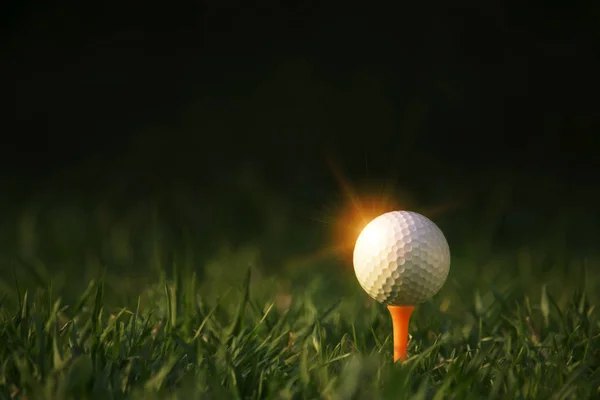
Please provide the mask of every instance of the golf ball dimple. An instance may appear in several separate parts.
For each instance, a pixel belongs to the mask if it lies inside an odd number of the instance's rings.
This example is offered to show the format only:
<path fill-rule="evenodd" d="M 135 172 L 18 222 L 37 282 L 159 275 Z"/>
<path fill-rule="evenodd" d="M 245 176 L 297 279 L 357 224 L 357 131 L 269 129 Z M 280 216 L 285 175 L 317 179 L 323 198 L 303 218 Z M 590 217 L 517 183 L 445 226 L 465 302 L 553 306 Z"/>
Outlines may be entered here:
<path fill-rule="evenodd" d="M 381 215 L 370 222 L 360 234 L 355 245 L 353 259 L 355 274 L 361 286 L 372 298 L 386 305 L 416 305 L 422 303 L 437 293 L 442 287 L 448 276 L 450 264 L 450 253 L 448 244 L 442 232 L 431 220 L 417 213 L 408 211 L 393 211 Z"/>

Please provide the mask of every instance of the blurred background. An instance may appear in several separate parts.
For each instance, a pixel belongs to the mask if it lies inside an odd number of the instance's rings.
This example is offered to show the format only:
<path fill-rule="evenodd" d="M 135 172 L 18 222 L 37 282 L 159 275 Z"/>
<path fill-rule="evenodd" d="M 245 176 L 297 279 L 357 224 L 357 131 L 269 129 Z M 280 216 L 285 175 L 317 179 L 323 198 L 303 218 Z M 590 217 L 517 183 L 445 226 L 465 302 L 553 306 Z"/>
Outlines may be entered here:
<path fill-rule="evenodd" d="M 597 76 L 598 5 L 547 4 L 536 6 L 510 2 L 503 6 L 482 4 L 418 5 L 392 10 L 348 6 L 341 8 L 304 0 L 285 7 L 271 1 L 255 7 L 238 1 L 133 4 L 113 1 L 94 5 L 69 0 L 54 3 L 12 2 L 2 14 L 0 78 L 6 100 L 0 142 L 0 293 L 14 293 L 14 275 L 22 285 L 51 285 L 66 295 L 86 286 L 89 279 L 104 276 L 118 303 L 173 270 L 193 272 L 215 290 L 240 279 L 249 264 L 262 279 L 275 279 L 280 290 L 303 290 L 318 276 L 322 281 L 321 294 L 333 297 L 359 289 L 352 271 L 352 246 L 365 220 L 387 210 L 405 209 L 421 212 L 435 221 L 447 235 L 453 258 L 450 277 L 443 291 L 459 301 L 472 302 L 473 288 L 500 287 L 538 293 L 542 284 L 567 296 L 576 289 L 598 294 L 599 189 Z"/>

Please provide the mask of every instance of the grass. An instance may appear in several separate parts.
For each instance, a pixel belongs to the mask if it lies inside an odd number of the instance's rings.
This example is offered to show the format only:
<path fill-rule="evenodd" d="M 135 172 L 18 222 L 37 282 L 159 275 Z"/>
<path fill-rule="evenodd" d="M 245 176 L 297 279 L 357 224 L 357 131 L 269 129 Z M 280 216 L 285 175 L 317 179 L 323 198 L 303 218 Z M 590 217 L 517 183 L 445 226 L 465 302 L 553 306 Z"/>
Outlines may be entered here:
<path fill-rule="evenodd" d="M 600 397 L 600 322 L 596 309 L 600 291 L 600 281 L 593 273 L 600 259 L 583 248 L 571 249 L 563 240 L 573 219 L 558 214 L 556 229 L 547 218 L 539 235 L 531 234 L 525 225 L 510 225 L 524 216 L 520 214 L 498 229 L 499 216 L 510 216 L 501 205 L 477 215 L 473 208 L 466 214 L 454 213 L 453 221 L 436 218 L 449 239 L 453 256 L 449 280 L 435 297 L 415 309 L 410 326 L 409 360 L 401 364 L 392 363 L 391 322 L 386 308 L 370 299 L 360 288 L 346 262 L 309 258 L 300 263 L 265 265 L 272 248 L 292 258 L 302 252 L 282 246 L 281 232 L 299 232 L 286 240 L 302 248 L 316 248 L 300 241 L 311 235 L 273 218 L 273 235 L 258 236 L 254 244 L 233 243 L 222 247 L 201 247 L 206 241 L 203 232 L 181 233 L 160 224 L 151 208 L 136 204 L 133 211 L 120 213 L 103 206 L 90 211 L 68 204 L 63 207 L 27 207 L 24 213 L 7 212 L 1 221 L 0 284 L 0 399 L 360 399 L 505 399 L 583 399 Z M 503 237 L 517 239 L 503 247 L 496 245 Z M 476 221 L 486 220 L 479 231 Z"/>
<path fill-rule="evenodd" d="M 491 302 L 476 293 L 471 309 L 452 314 L 444 304 L 430 302 L 418 308 L 411 326 L 410 358 L 403 364 L 392 364 L 391 325 L 385 309 L 359 295 L 332 303 L 316 300 L 323 289 L 317 278 L 307 290 L 285 295 L 271 295 L 272 287 L 267 280 L 253 281 L 250 268 L 239 286 L 211 300 L 205 299 L 194 275 L 181 275 L 161 282 L 138 297 L 134 307 L 109 307 L 103 281 L 92 281 L 74 304 L 64 304 L 50 289 L 22 293 L 13 307 L 5 295 L 0 304 L 0 398 L 44 399 L 197 398 L 240 399 L 267 398 L 283 399 L 312 398 L 407 398 L 416 399 L 523 398 L 550 399 L 589 398 L 600 395 L 600 323 L 594 308 L 583 293 L 577 295 L 562 309 L 544 289 L 538 300 L 490 291 Z"/>

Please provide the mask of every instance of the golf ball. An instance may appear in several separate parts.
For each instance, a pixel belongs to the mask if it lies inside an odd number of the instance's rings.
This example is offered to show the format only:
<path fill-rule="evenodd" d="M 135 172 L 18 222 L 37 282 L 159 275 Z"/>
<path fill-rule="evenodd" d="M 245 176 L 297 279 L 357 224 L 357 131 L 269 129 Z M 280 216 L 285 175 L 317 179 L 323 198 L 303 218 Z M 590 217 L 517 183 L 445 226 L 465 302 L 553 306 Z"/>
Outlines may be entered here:
<path fill-rule="evenodd" d="M 356 276 L 361 286 L 372 298 L 386 305 L 416 305 L 425 301 L 437 293 L 447 279 L 450 265 L 450 253 L 448 244 L 442 232 L 431 220 L 417 213 L 408 211 L 392 211 L 376 217 L 363 229 L 358 238 L 354 249 L 353 262 Z"/>

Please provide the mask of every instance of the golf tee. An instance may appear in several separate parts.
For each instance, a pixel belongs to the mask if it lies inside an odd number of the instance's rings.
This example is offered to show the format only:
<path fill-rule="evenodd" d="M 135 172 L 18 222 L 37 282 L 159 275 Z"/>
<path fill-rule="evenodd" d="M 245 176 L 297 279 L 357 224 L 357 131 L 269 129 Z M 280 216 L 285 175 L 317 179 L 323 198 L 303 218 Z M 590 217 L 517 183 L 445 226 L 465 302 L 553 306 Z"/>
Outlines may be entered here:
<path fill-rule="evenodd" d="M 397 360 L 403 361 L 407 359 L 408 337 L 408 329 L 411 315 L 414 309 L 414 306 L 390 306 L 387 307 L 391 315 L 393 327 L 394 357 L 394 362 L 399 361 Z"/>

